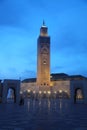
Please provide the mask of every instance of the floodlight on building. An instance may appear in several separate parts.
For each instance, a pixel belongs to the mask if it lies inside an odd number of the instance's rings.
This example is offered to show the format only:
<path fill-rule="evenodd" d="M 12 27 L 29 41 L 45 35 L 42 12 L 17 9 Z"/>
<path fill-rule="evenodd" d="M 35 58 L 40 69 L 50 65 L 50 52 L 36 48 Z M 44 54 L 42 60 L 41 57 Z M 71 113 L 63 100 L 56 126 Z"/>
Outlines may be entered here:
<path fill-rule="evenodd" d="M 46 94 L 46 91 L 44 91 L 44 94 Z"/>
<path fill-rule="evenodd" d="M 30 92 L 29 88 L 28 91 L 29 92 Z"/>
<path fill-rule="evenodd" d="M 67 93 L 67 90 L 65 90 L 65 93 Z"/>
<path fill-rule="evenodd" d="M 43 92 L 39 91 L 39 95 L 40 94 Z"/>
<path fill-rule="evenodd" d="M 48 90 L 48 94 L 51 94 L 50 90 L 49 92 Z"/>
<path fill-rule="evenodd" d="M 59 93 L 62 93 L 62 90 L 59 90 Z"/>
<path fill-rule="evenodd" d="M 32 92 L 35 94 L 35 91 Z"/>

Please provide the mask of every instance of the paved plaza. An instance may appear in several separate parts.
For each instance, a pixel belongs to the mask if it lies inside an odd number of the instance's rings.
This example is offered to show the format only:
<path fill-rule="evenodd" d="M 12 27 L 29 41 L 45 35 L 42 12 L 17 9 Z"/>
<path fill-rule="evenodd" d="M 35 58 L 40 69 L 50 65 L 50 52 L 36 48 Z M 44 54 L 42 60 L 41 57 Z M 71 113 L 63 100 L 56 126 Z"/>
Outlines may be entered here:
<path fill-rule="evenodd" d="M 81 104 L 83 103 L 75 104 L 71 104 L 69 100 L 55 99 L 44 99 L 38 100 L 26 99 L 25 102 L 24 106 L 20 106 L 16 104 L 11 103 L 7 104 L 0 104 L 0 130 L 87 130 L 87 104 Z"/>

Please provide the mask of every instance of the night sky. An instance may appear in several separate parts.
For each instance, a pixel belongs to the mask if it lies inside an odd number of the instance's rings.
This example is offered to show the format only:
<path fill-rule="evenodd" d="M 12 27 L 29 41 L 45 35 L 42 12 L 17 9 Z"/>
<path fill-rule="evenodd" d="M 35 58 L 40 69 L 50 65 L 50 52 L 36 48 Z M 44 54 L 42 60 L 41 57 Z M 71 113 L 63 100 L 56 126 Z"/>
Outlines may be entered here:
<path fill-rule="evenodd" d="M 48 28 L 48 32 L 51 37 L 51 73 L 66 73 L 70 75 L 79 74 L 85 76 L 87 76 L 87 0 L 0 0 L 0 77 L 1 79 L 8 78 L 19 78 L 23 79 L 25 78 L 36 77 L 37 65 L 37 39 L 40 33 L 40 27 L 42 26 L 43 18 L 45 21 L 45 23 Z"/>

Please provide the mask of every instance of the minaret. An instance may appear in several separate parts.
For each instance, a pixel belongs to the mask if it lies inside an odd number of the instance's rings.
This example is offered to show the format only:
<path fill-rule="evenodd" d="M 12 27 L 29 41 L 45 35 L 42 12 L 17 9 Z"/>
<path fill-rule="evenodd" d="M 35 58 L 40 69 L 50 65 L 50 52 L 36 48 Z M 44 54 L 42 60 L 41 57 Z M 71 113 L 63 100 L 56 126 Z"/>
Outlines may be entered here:
<path fill-rule="evenodd" d="M 38 90 L 45 91 L 49 90 L 50 86 L 50 37 L 48 35 L 48 28 L 46 26 L 44 21 L 43 20 L 43 24 L 40 29 L 40 34 L 38 38 L 37 45 L 37 85 L 39 88 L 40 89 Z"/>

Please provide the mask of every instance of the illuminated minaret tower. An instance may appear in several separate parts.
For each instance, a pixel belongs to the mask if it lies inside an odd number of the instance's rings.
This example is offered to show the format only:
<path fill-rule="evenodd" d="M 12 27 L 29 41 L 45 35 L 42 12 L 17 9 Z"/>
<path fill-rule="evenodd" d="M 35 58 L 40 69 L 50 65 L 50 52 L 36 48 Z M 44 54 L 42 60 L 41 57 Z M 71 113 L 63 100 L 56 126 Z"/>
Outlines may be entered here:
<path fill-rule="evenodd" d="M 38 38 L 37 45 L 37 85 L 39 88 L 39 90 L 49 90 L 50 86 L 50 37 L 48 35 L 48 29 L 45 24 L 43 20 L 43 24 L 40 29 L 40 34 Z"/>

